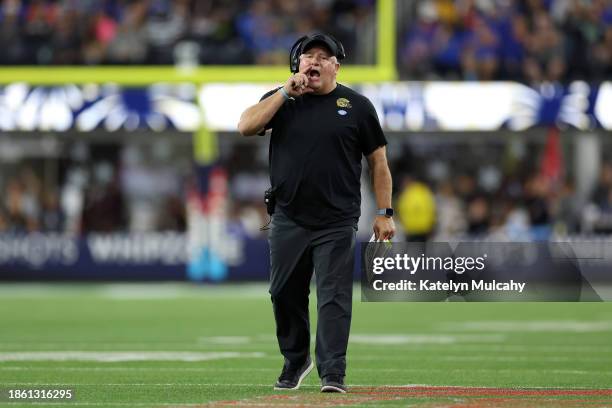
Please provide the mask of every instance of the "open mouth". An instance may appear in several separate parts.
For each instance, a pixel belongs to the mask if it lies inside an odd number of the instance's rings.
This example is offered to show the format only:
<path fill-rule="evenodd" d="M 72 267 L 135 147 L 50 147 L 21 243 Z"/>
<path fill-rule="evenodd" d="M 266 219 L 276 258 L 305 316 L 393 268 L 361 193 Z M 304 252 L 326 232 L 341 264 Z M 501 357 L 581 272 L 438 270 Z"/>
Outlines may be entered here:
<path fill-rule="evenodd" d="M 315 69 L 311 69 L 308 76 L 309 76 L 310 79 L 318 79 L 320 77 L 320 73 L 319 70 Z"/>

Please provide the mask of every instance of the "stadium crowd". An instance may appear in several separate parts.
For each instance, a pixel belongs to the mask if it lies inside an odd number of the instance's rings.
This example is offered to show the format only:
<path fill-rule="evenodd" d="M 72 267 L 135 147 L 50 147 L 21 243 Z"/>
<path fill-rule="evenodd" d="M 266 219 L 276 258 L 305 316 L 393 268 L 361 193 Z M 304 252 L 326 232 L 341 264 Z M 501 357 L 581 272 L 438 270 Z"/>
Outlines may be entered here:
<path fill-rule="evenodd" d="M 415 4 L 415 20 L 405 23 L 399 52 L 400 70 L 403 77 L 419 79 L 516 80 L 532 83 L 543 81 L 558 81 L 581 79 L 599 80 L 612 77 L 612 2 L 608 0 L 518 0 L 423 0 Z"/>
<path fill-rule="evenodd" d="M 375 0 L 0 0 L 0 65 L 23 64 L 49 65 L 60 64 L 287 64 L 287 50 L 300 34 L 316 29 L 334 34 L 350 50 L 347 63 L 373 63 L 375 39 Z M 398 68 L 403 79 L 518 80 L 530 82 L 612 78 L 612 0 L 398 0 Z M 519 237 L 523 234 L 546 237 L 552 233 L 612 233 L 612 163 L 603 165 L 598 183 L 587 200 L 579 201 L 569 174 L 553 183 L 532 166 L 538 161 L 528 157 L 514 167 L 530 170 L 516 174 L 498 165 L 483 166 L 473 171 L 455 168 L 452 159 L 423 175 L 400 167 L 412 159 L 400 155 L 393 163 L 397 213 L 408 239 L 426 239 L 462 234 L 474 235 L 496 233 Z M 113 157 L 79 158 L 60 164 L 59 178 L 49 184 L 40 164 L 24 162 L 10 171 L 3 167 L 0 173 L 0 232 L 60 231 L 64 232 L 185 230 L 185 172 L 144 158 L 127 146 Z M 260 195 L 267 188 L 267 150 L 237 144 L 225 159 L 230 178 L 228 218 L 235 232 L 251 236 L 262 236 L 259 227 L 267 221 Z M 445 165 L 446 177 L 436 176 Z"/>
<path fill-rule="evenodd" d="M 66 154 L 68 159 L 62 157 L 48 160 L 45 167 L 42 160 L 25 160 L 15 165 L 3 166 L 0 178 L 0 232 L 10 233 L 53 232 L 73 234 L 84 234 L 92 232 L 129 232 L 182 231 L 186 229 L 185 187 L 190 175 L 176 158 L 144 158 L 146 150 L 129 145 L 119 148 L 111 146 L 92 148 L 82 144 L 74 144 Z M 54 167 L 57 177 L 50 176 L 49 167 Z M 159 157 L 168 153 L 158 152 Z"/>
<path fill-rule="evenodd" d="M 59 0 L 0 0 L 0 64 L 210 64 L 286 64 L 288 48 L 300 34 L 317 30 L 328 32 L 340 39 L 349 50 L 347 63 L 373 63 L 375 44 L 375 0 L 110 0 L 95 1 Z M 401 77 L 413 79 L 516 80 L 528 82 L 571 80 L 577 78 L 601 79 L 612 76 L 612 3 L 608 0 L 412 0 L 398 2 L 398 66 Z"/>
<path fill-rule="evenodd" d="M 412 161 L 403 156 L 400 160 L 391 161 L 398 223 L 407 240 L 440 239 L 462 236 L 502 236 L 514 239 L 544 239 L 552 235 L 581 234 L 612 234 L 612 162 L 605 163 L 588 199 L 581 203 L 569 176 L 552 181 L 527 161 L 514 164 L 521 172 L 507 172 L 500 166 L 483 166 L 474 172 L 451 167 L 450 162 L 419 166 L 423 171 L 406 170 L 405 164 Z M 89 164 L 74 162 L 67 166 L 58 185 L 45 186 L 41 169 L 21 163 L 19 170 L 0 180 L 2 199 L 0 203 L 0 232 L 23 233 L 40 231 L 73 233 L 104 232 L 184 231 L 186 227 L 185 196 L 189 175 L 173 167 L 142 161 L 134 150 L 126 148 L 118 162 L 97 159 Z M 235 234 L 253 237 L 263 236 L 259 228 L 268 220 L 261 194 L 270 182 L 263 166 L 253 167 L 253 163 L 263 163 L 264 159 L 252 160 L 257 153 L 251 145 L 237 145 L 228 157 L 229 197 L 227 212 L 230 231 Z M 365 206 L 373 206 L 371 194 L 364 194 Z"/>
<path fill-rule="evenodd" d="M 372 26 L 374 0 L 104 0 L 1 0 L 0 13 L 0 64 L 171 64 L 175 63 L 226 64 L 286 64 L 288 50 L 299 34 L 318 29 L 332 33 L 351 49 L 350 57 L 365 63 L 371 62 L 357 49 L 356 44 L 372 44 L 372 41 L 357 41 L 357 37 L 365 34 L 364 26 Z"/>
<path fill-rule="evenodd" d="M 492 236 L 520 241 L 549 239 L 552 235 L 561 236 L 580 233 L 591 234 L 608 233 L 612 230 L 601 225 L 587 224 L 586 213 L 575 196 L 572 184 L 567 180 L 557 187 L 538 172 L 528 173 L 524 179 L 509 176 L 498 179 L 499 186 L 492 190 L 485 178 L 493 176 L 497 169 L 488 169 L 489 175 L 477 175 L 462 173 L 437 183 L 409 175 L 404 176 L 398 181 L 401 185 L 397 200 L 398 217 L 408 241 L 441 240 L 463 236 L 472 237 L 488 237 Z M 593 196 L 590 205 L 596 206 L 604 212 L 610 214 L 609 208 L 611 201 L 597 202 Z"/>
<path fill-rule="evenodd" d="M 612 233 L 612 161 L 603 165 L 597 183 L 584 201 L 577 192 L 570 174 L 553 180 L 542 171 L 538 162 L 531 157 L 515 162 L 510 170 L 507 163 L 498 166 L 485 165 L 475 169 L 467 169 L 450 161 L 436 161 L 434 157 L 421 161 L 403 154 L 391 162 L 394 181 L 394 206 L 397 212 L 397 223 L 400 229 L 399 238 L 403 234 L 407 240 L 443 240 L 451 238 L 492 236 L 517 240 L 546 239 L 552 236 L 562 236 L 579 234 L 594 235 Z M 230 184 L 231 205 L 230 218 L 235 228 L 245 235 L 254 237 L 261 236 L 259 228 L 267 219 L 261 200 L 261 193 L 268 185 L 268 178 L 265 170 L 238 166 L 231 175 Z M 373 195 L 365 192 L 363 209 L 374 208 Z M 363 225 L 362 236 L 369 237 L 369 225 Z M 238 157 L 232 157 L 232 167 L 239 162 Z M 363 185 L 367 187 L 368 183 L 364 178 Z M 251 162 L 256 152 L 251 152 Z M 413 163 L 407 169 L 406 163 Z"/>

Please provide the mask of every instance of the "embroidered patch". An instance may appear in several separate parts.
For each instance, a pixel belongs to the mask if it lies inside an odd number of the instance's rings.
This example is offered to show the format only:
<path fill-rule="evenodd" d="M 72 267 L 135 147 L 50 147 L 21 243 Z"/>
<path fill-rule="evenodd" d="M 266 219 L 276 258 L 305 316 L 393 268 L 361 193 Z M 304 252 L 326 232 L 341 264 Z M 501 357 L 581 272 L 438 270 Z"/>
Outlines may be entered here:
<path fill-rule="evenodd" d="M 351 108 L 352 106 L 349 100 L 345 98 L 338 98 L 336 102 L 337 106 L 341 108 Z"/>

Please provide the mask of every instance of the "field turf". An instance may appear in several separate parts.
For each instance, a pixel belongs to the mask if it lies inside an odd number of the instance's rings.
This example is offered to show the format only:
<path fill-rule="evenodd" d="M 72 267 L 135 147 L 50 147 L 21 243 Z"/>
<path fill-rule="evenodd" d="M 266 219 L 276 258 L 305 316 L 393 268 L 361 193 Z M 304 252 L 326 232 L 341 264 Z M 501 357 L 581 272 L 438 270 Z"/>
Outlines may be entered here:
<path fill-rule="evenodd" d="M 320 394 L 318 378 L 314 370 L 299 391 L 281 392 L 271 390 L 282 364 L 275 341 L 271 304 L 264 284 L 208 286 L 173 284 L 140 284 L 50 285 L 0 284 L 0 406 L 135 407 L 251 406 L 264 407 L 324 406 L 505 407 L 612 407 L 612 303 L 361 303 L 356 291 L 346 380 L 352 392 L 345 395 Z M 8 398 L 8 389 L 72 389 L 75 395 L 74 400 L 15 401 Z M 314 317 L 314 293 L 310 305 Z"/>

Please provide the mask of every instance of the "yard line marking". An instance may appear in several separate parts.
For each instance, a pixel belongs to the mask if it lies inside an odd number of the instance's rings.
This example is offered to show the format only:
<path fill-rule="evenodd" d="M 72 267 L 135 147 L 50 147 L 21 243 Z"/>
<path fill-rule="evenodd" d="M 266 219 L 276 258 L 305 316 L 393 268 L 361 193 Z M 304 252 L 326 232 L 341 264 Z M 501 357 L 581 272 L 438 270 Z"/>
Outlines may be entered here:
<path fill-rule="evenodd" d="M 4 352 L 0 353 L 0 362 L 13 361 L 85 361 L 108 362 L 143 361 L 183 361 L 188 362 L 207 361 L 232 358 L 259 358 L 266 355 L 261 352 L 253 352 L 249 353 L 239 352 L 185 352 L 163 351 L 131 351 L 127 352 L 73 351 L 45 351 L 43 352 Z"/>
<path fill-rule="evenodd" d="M 223 297 L 245 299 L 269 299 L 268 283 L 223 284 L 211 286 L 197 285 L 190 283 L 152 283 L 99 283 L 95 285 L 85 284 L 56 284 L 34 283 L 13 283 L 0 285 L 0 293 L 3 298 L 27 298 L 31 297 L 42 298 L 73 297 L 77 298 L 92 297 L 97 299 L 122 300 L 166 300 L 176 298 L 193 298 L 206 299 Z"/>
<path fill-rule="evenodd" d="M 28 402 L 34 406 L 44 406 L 49 405 L 56 406 L 54 405 L 67 406 L 65 405 L 74 406 L 144 406 L 148 407 L 163 406 L 192 406 L 201 407 L 206 404 L 206 402 L 200 403 L 188 403 L 166 402 L 78 402 L 71 400 L 63 402 Z M 0 402 L 0 405 L 19 405 L 23 406 L 24 402 Z"/>
<path fill-rule="evenodd" d="M 467 334 L 446 334 L 442 333 L 438 334 L 364 334 L 357 333 L 351 335 L 348 343 L 358 344 L 394 345 L 411 344 L 451 344 L 464 342 L 465 343 L 486 343 L 491 342 L 496 343 L 505 341 L 508 336 L 500 334 L 479 335 Z M 209 336 L 198 338 L 198 343 L 226 345 L 227 344 L 248 344 L 255 343 L 266 344 L 269 342 L 276 342 L 275 338 L 267 336 L 264 338 L 261 336 L 254 337 L 250 336 Z"/>
<path fill-rule="evenodd" d="M 349 343 L 364 344 L 391 345 L 416 344 L 451 344 L 463 342 L 502 342 L 506 340 L 506 335 L 461 335 L 439 334 L 379 334 L 375 335 L 369 334 L 352 334 L 349 339 Z"/>
<path fill-rule="evenodd" d="M 210 371 L 217 372 L 221 371 L 228 372 L 263 371 L 264 372 L 277 372 L 279 368 L 249 368 L 211 367 L 53 367 L 52 371 L 139 371 L 150 372 L 153 370 L 157 372 L 162 371 L 208 372 Z M 350 369 L 351 372 L 370 372 L 374 371 L 385 372 L 414 372 L 418 373 L 427 372 L 461 372 L 467 370 L 471 372 L 479 372 L 516 373 L 517 371 L 526 372 L 541 372 L 540 368 L 528 368 L 520 367 L 515 369 L 475 368 L 458 368 L 454 369 L 442 368 L 355 368 Z M 601 375 L 612 375 L 612 370 L 570 370 L 559 369 L 555 370 L 548 370 L 548 372 L 560 374 Z M 0 366 L 0 371 L 49 371 L 50 367 L 4 367 Z"/>
<path fill-rule="evenodd" d="M 219 368 L 211 367 L 55 367 L 51 368 L 47 367 L 6 367 L 0 366 L 0 371 L 46 371 L 50 370 L 55 371 L 141 371 L 146 372 L 157 371 L 174 371 L 197 372 L 217 371 L 240 372 L 245 372 L 246 369 L 242 368 L 218 367 Z M 257 371 L 274 372 L 278 371 L 278 368 L 248 368 L 248 371 Z"/>
<path fill-rule="evenodd" d="M 48 386 L 70 386 L 74 387 L 81 386 L 143 386 L 161 387 L 188 386 L 216 387 L 223 386 L 235 387 L 233 386 L 252 387 L 264 387 L 273 388 L 273 383 L 263 384 L 239 383 L 55 383 L 33 382 L 0 382 L 1 385 L 18 386 L 39 386 L 43 385 Z M 302 384 L 301 387 L 308 387 L 319 388 L 321 385 L 310 385 Z"/>
<path fill-rule="evenodd" d="M 422 344 L 409 344 L 405 345 L 407 350 L 432 350 L 439 349 L 442 345 L 444 350 L 486 351 L 521 352 L 519 353 L 534 351 L 547 353 L 566 352 L 570 352 L 574 353 L 578 352 L 599 354 L 604 353 L 612 353 L 612 347 L 608 347 L 596 344 L 580 346 L 535 345 L 519 344 L 450 344 L 446 345 Z M 382 347 L 387 347 L 391 345 L 384 346 L 372 344 L 367 348 Z M 362 345 L 357 344 L 357 347 Z"/>
<path fill-rule="evenodd" d="M 455 361 L 488 361 L 511 362 L 568 362 L 572 361 L 581 362 L 607 363 L 612 362 L 612 358 L 600 358 L 602 357 L 587 358 L 580 356 L 563 357 L 557 356 L 548 356 L 550 357 L 540 356 L 535 357 L 533 356 L 464 356 L 433 356 L 432 360 Z M 371 360 L 380 360 L 379 358 L 373 359 Z M 396 359 L 388 359 L 392 361 Z"/>
<path fill-rule="evenodd" d="M 612 362 L 612 357 L 594 357 L 572 356 L 567 357 L 555 356 L 504 356 L 494 355 L 472 356 L 466 356 L 461 354 L 449 355 L 433 355 L 425 356 L 409 353 L 405 355 L 391 356 L 379 356 L 349 355 L 348 359 L 352 362 L 359 361 L 400 361 L 404 362 L 427 361 L 492 361 L 512 362 L 514 361 L 523 362 L 589 362 L 600 363 Z M 270 355 L 262 358 L 263 360 L 282 361 L 282 357 Z"/>
<path fill-rule="evenodd" d="M 264 283 L 254 283 L 230 284 L 210 286 L 197 286 L 193 284 L 185 283 L 174 284 L 169 287 L 165 284 L 146 283 L 144 284 L 108 284 L 98 290 L 98 295 L 103 298 L 118 300 L 128 300 L 176 298 L 183 298 L 198 297 L 196 298 L 224 297 L 246 299 L 265 299 L 269 298 L 268 285 Z"/>
<path fill-rule="evenodd" d="M 593 332 L 612 331 L 612 321 L 584 321 L 568 320 L 518 321 L 513 320 L 503 321 L 493 320 L 495 321 L 472 321 L 449 323 L 444 323 L 437 326 L 440 328 L 446 330 L 481 331 L 516 332 L 555 332 L 560 331 L 582 333 Z"/>
<path fill-rule="evenodd" d="M 410 351 L 425 350 L 438 350 L 442 347 L 444 351 L 468 351 L 472 350 L 480 352 L 511 352 L 522 353 L 527 352 L 550 353 L 564 352 L 598 354 L 612 354 L 612 348 L 597 344 L 568 346 L 548 345 L 495 344 L 441 344 L 411 343 L 409 344 L 398 344 Z M 142 347 L 186 345 L 185 351 L 201 352 L 203 348 L 226 347 L 240 347 L 244 350 L 245 345 L 231 344 L 196 344 L 192 342 L 178 342 L 124 343 L 102 342 L 82 342 L 74 343 L 69 341 L 61 342 L 47 342 L 41 343 L 24 341 L 0 342 L 0 348 L 8 348 L 10 352 L 33 351 L 31 347 L 43 348 L 56 348 L 51 350 L 36 350 L 40 351 L 63 351 L 55 349 L 59 346 L 71 347 L 72 352 L 75 347 L 84 346 L 86 349 L 77 351 L 102 351 L 98 350 L 86 350 L 90 348 L 109 348 L 113 350 L 119 348 Z M 369 344 L 356 342 L 352 344 L 352 349 L 366 347 L 370 348 L 377 347 L 386 347 L 393 346 L 393 344 Z M 272 341 L 267 348 L 264 344 L 249 344 L 248 347 L 259 351 L 263 348 L 271 352 L 278 352 L 272 346 Z M 392 359 L 401 358 L 400 355 Z M 16 346 L 20 346 L 18 350 Z M 264 358 L 272 358 L 268 356 Z"/>
<path fill-rule="evenodd" d="M 254 342 L 252 337 L 246 336 L 211 336 L 207 337 L 202 337 L 198 338 L 197 342 L 200 343 L 220 345 L 225 345 L 227 344 L 232 345 L 241 344 L 239 345 L 246 344 L 250 344 Z"/>

